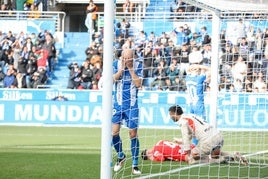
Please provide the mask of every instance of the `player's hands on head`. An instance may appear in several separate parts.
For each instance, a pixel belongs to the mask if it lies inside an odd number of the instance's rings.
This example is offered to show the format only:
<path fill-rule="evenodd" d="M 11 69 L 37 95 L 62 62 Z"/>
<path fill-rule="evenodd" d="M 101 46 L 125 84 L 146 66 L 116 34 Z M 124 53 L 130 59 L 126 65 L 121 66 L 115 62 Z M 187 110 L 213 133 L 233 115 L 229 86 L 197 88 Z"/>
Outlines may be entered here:
<path fill-rule="evenodd" d="M 123 62 L 128 69 L 133 69 L 133 53 L 134 53 L 132 49 L 125 49 L 122 54 L 122 58 Z"/>

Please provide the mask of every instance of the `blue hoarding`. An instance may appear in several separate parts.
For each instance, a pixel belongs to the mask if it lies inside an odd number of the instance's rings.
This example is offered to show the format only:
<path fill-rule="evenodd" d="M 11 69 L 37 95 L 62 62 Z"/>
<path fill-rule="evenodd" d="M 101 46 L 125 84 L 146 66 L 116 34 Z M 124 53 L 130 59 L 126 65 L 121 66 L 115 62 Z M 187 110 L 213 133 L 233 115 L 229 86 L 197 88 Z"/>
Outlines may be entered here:
<path fill-rule="evenodd" d="M 15 125 L 23 124 L 28 125 L 35 124 L 48 125 L 59 125 L 100 126 L 102 119 L 102 91 L 89 91 L 83 90 L 79 91 L 73 90 L 58 90 L 54 89 L 42 90 L 20 90 L 0 89 L 0 124 L 4 125 L 8 124 Z M 221 93 L 218 98 L 217 124 L 218 128 L 228 130 L 232 129 L 255 130 L 268 130 L 268 96 L 264 94 L 238 93 Z M 177 124 L 173 123 L 169 116 L 168 111 L 169 105 L 178 104 L 182 106 L 187 113 L 188 109 L 188 103 L 186 93 L 170 92 L 149 92 L 143 91 L 139 93 L 140 117 L 140 127 L 176 128 Z M 211 100 L 207 94 L 205 98 L 207 115 L 209 118 L 209 104 Z M 68 101 L 59 101 L 51 100 L 59 95 L 68 98 Z"/>

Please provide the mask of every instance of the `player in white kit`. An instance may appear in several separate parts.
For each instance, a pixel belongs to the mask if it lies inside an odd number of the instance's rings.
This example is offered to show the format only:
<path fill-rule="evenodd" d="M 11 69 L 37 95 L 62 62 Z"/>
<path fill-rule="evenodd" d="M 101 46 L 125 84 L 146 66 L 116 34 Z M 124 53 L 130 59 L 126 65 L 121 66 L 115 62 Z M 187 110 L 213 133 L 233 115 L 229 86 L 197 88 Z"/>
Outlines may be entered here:
<path fill-rule="evenodd" d="M 228 154 L 222 151 L 223 143 L 224 145 L 224 140 L 222 135 L 220 131 L 211 125 L 200 117 L 193 114 L 183 114 L 182 108 L 178 105 L 174 105 L 169 108 L 169 114 L 171 118 L 175 122 L 177 122 L 181 129 L 183 147 L 185 151 L 189 156 L 189 158 L 192 158 L 192 163 L 196 163 L 197 161 L 204 160 L 211 160 L 218 159 L 220 163 L 221 161 L 226 160 L 224 156 Z M 195 148 L 191 149 L 191 143 L 193 136 L 199 141 Z M 236 155 L 233 155 L 234 158 L 239 158 L 239 160 L 246 160 L 241 162 L 245 162 L 247 163 L 246 159 L 236 152 Z"/>

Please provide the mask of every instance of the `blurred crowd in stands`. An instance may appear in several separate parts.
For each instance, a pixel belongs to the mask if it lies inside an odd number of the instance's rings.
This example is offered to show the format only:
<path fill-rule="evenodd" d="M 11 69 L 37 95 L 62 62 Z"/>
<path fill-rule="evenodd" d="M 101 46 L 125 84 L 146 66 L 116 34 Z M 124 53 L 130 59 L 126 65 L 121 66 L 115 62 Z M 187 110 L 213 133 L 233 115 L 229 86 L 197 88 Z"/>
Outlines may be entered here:
<path fill-rule="evenodd" d="M 120 58 L 122 50 L 126 48 L 131 48 L 135 50 L 135 59 L 143 63 L 144 69 L 144 77 L 142 90 L 179 91 L 186 91 L 185 81 L 186 69 L 192 64 L 201 64 L 211 67 L 211 60 L 218 60 L 219 64 L 219 76 L 218 85 L 219 91 L 226 92 L 267 92 L 268 69 L 268 28 L 261 29 L 253 26 L 246 26 L 243 19 L 238 20 L 230 35 L 224 29 L 220 34 L 220 50 L 218 59 L 212 59 L 212 50 L 211 37 L 206 26 L 201 27 L 198 31 L 192 31 L 191 27 L 186 23 L 175 28 L 168 32 L 163 32 L 160 36 L 156 36 L 154 32 L 147 33 L 141 30 L 138 35 L 133 36 L 129 34 L 129 29 L 132 25 L 125 18 L 115 24 L 115 34 L 116 38 L 114 45 L 115 59 Z M 102 68 L 102 62 L 103 46 L 102 31 L 94 33 L 91 45 L 86 50 L 87 59 L 81 66 L 80 74 L 82 80 L 85 76 L 89 77 L 86 84 L 91 89 L 98 89 L 102 87 L 100 83 Z M 88 89 L 81 80 L 81 85 L 76 84 L 77 88 Z M 210 91 L 210 84 L 206 84 L 206 90 Z"/>
<path fill-rule="evenodd" d="M 47 11 L 47 8 L 48 0 L 0 0 L 1 7 L 1 11 L 7 11 L 5 10 L 12 11 L 14 10 L 19 11 Z"/>
<path fill-rule="evenodd" d="M 10 31 L 6 33 L 1 31 L 0 32 L 0 86 L 4 88 L 40 88 L 47 83 L 47 82 L 52 76 L 53 69 L 56 53 L 55 42 L 53 36 L 50 32 L 45 30 L 46 31 L 41 32 L 38 34 L 33 33 L 28 35 L 23 32 L 23 31 L 18 34 L 14 34 Z"/>
<path fill-rule="evenodd" d="M 186 91 L 186 85 L 185 81 L 186 69 L 192 64 L 201 64 L 211 67 L 212 60 L 218 60 L 219 64 L 219 74 L 218 85 L 219 91 L 226 92 L 267 92 L 268 70 L 268 27 L 261 28 L 253 25 L 247 26 L 244 19 L 239 19 L 234 26 L 232 31 L 222 30 L 219 35 L 220 41 L 220 50 L 218 59 L 212 59 L 212 48 L 218 48 L 212 46 L 211 42 L 212 38 L 206 26 L 201 27 L 197 30 L 193 30 L 186 22 L 167 32 L 157 35 L 153 31 L 148 33 L 142 30 L 137 34 L 131 34 L 130 31 L 132 25 L 125 17 L 114 24 L 115 33 L 114 50 L 114 59 L 121 59 L 121 53 L 124 48 L 133 48 L 135 52 L 135 59 L 143 63 L 144 68 L 143 73 L 144 77 L 142 90 L 177 91 Z M 5 33 L 0 32 L 0 72 L 0 81 L 5 88 L 36 88 L 40 85 L 45 84 L 52 74 L 54 60 L 56 53 L 53 36 L 47 31 L 36 34 L 31 34 L 28 36 L 22 32 L 16 36 L 10 32 Z M 70 89 L 92 89 L 97 90 L 102 88 L 103 46 L 103 28 L 95 32 L 89 31 L 92 36 L 90 45 L 85 48 L 86 60 L 81 64 L 74 62 L 68 65 L 70 71 L 67 88 Z M 176 3 L 181 1 L 175 1 L 171 8 L 172 12 L 175 8 Z M 206 90 L 209 91 L 211 84 L 206 84 Z M 177 6 L 177 11 L 181 6 Z"/>

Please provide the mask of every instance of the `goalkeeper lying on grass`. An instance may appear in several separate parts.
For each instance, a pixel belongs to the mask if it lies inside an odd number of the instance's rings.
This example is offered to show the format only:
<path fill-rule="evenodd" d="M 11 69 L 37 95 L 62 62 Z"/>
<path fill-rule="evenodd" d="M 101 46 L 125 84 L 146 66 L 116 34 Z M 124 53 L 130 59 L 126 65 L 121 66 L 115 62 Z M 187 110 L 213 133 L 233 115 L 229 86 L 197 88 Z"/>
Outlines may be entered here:
<path fill-rule="evenodd" d="M 156 143 L 151 149 L 147 149 L 143 150 L 141 154 L 141 158 L 144 160 L 149 160 L 159 162 L 168 161 L 172 160 L 173 161 L 181 161 L 186 162 L 190 164 L 203 163 L 224 163 L 228 161 L 238 161 L 243 164 L 247 165 L 247 160 L 242 156 L 241 156 L 239 152 L 234 152 L 233 154 L 225 152 L 222 152 L 220 157 L 218 158 L 212 158 L 208 155 L 199 160 L 194 160 L 190 157 L 189 156 L 186 151 L 183 150 L 182 139 L 174 138 L 174 141 L 165 140 L 161 140 Z M 191 148 L 193 151 L 197 149 L 192 143 Z"/>

